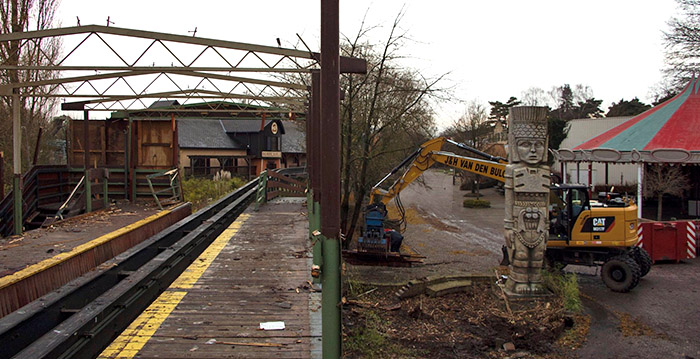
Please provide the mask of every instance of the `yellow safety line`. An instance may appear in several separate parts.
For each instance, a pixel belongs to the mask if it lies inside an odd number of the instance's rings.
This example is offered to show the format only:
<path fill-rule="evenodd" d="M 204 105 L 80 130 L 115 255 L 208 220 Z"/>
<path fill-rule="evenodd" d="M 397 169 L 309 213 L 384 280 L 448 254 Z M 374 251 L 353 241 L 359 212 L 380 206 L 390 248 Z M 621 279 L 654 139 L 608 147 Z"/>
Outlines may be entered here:
<path fill-rule="evenodd" d="M 91 241 L 78 246 L 67 252 L 61 253 L 55 256 L 34 264 L 14 273 L 0 278 L 0 289 L 14 284 L 39 273 L 61 263 L 82 253 L 90 250 L 138 228 L 146 224 L 154 221 L 171 213 L 171 210 L 164 210 L 160 212 L 104 235 L 97 238 Z"/>
<path fill-rule="evenodd" d="M 241 214 L 227 229 L 223 231 L 205 251 L 174 281 L 168 289 L 164 292 L 125 330 L 113 341 L 111 345 L 100 354 L 99 359 L 131 359 L 141 350 L 160 326 L 184 297 L 206 270 L 223 249 L 229 241 L 238 231 L 244 222 L 249 218 L 249 214 Z"/>

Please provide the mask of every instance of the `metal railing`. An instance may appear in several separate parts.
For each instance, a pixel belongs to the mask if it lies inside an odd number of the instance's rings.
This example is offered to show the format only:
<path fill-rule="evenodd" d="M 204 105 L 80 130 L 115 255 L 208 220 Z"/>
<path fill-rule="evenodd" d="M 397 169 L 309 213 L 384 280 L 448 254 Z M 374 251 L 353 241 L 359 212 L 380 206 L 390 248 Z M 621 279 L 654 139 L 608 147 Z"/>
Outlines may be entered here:
<path fill-rule="evenodd" d="M 263 171 L 259 177 L 256 198 L 256 210 L 261 204 L 278 197 L 306 197 L 307 189 L 307 183 L 298 179 L 293 178 L 292 174 L 303 178 L 305 174 L 303 166 L 298 168 L 293 168 L 267 171 Z"/>
<path fill-rule="evenodd" d="M 182 195 L 180 178 L 178 169 L 177 168 L 152 174 L 146 176 L 147 181 L 153 197 L 160 210 L 164 209 L 158 196 L 163 194 L 172 195 L 166 200 L 169 202 L 177 202 L 182 200 Z M 154 189 L 152 180 L 161 177 L 167 177 L 169 186 L 156 192 Z"/>

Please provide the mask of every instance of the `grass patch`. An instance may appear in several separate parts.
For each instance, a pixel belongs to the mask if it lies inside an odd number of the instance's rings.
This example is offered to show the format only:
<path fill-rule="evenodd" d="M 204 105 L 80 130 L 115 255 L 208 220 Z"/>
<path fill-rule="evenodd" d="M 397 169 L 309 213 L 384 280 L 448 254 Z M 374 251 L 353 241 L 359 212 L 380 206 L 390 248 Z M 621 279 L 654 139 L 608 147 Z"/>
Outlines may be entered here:
<path fill-rule="evenodd" d="M 364 311 L 360 319 L 361 323 L 354 325 L 351 330 L 346 330 L 344 337 L 345 357 L 354 358 L 367 358 L 372 359 L 395 358 L 415 358 L 416 354 L 408 348 L 398 343 L 394 340 L 390 340 L 384 333 L 387 333 L 386 321 L 380 317 L 378 313 L 373 310 Z"/>
<path fill-rule="evenodd" d="M 577 278 L 576 273 L 563 273 L 560 271 L 555 270 L 553 271 L 543 271 L 543 277 L 545 285 L 553 292 L 562 298 L 564 307 L 565 309 L 575 313 L 580 313 L 583 308 L 579 293 Z"/>
<path fill-rule="evenodd" d="M 465 199 L 463 203 L 463 206 L 469 208 L 490 208 L 490 201 L 478 199 Z"/>
<path fill-rule="evenodd" d="M 217 179 L 195 178 L 191 178 L 187 179 L 182 182 L 184 196 L 184 200 L 193 204 L 193 211 L 200 209 L 217 200 L 227 194 L 244 185 L 246 181 L 237 177 L 232 177 L 222 176 L 218 176 Z"/>
<path fill-rule="evenodd" d="M 358 354 L 362 357 L 373 358 L 380 358 L 384 356 L 384 352 L 387 348 L 387 340 L 379 330 L 381 319 L 374 311 L 367 311 L 364 315 L 364 325 L 358 325 L 352 333 L 348 335 L 344 344 L 347 350 Z"/>

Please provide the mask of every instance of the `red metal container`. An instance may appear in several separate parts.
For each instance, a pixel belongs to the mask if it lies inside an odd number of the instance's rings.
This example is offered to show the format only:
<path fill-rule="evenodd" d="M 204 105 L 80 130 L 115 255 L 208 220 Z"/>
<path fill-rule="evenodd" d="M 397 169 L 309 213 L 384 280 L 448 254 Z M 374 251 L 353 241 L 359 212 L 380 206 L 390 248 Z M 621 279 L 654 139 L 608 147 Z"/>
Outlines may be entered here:
<path fill-rule="evenodd" d="M 641 223 L 639 232 L 640 238 L 639 246 L 644 248 L 649 254 L 654 262 L 661 261 L 671 261 L 678 262 L 683 259 L 693 258 L 695 253 L 695 224 L 691 221 L 673 221 L 671 222 L 651 222 Z M 691 255 L 691 247 L 693 252 Z"/>

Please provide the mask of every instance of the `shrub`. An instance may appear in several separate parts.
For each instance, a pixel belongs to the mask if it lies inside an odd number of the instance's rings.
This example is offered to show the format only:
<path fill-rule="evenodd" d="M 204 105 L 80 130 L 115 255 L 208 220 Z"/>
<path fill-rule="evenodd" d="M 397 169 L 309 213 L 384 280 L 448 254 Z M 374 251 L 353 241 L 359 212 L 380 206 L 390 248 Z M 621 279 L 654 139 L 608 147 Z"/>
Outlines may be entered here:
<path fill-rule="evenodd" d="M 490 201 L 486 200 L 476 199 L 465 199 L 463 203 L 463 206 L 469 208 L 490 208 Z"/>
<path fill-rule="evenodd" d="M 237 177 L 217 176 L 217 180 L 202 178 L 193 178 L 185 179 L 182 184 L 185 201 L 191 202 L 195 211 L 206 206 L 245 184 L 245 180 Z"/>
<path fill-rule="evenodd" d="M 545 285 L 553 292 L 562 298 L 565 309 L 577 313 L 582 311 L 583 307 L 580 298 L 576 273 L 563 273 L 560 271 L 543 271 L 543 277 Z"/>

